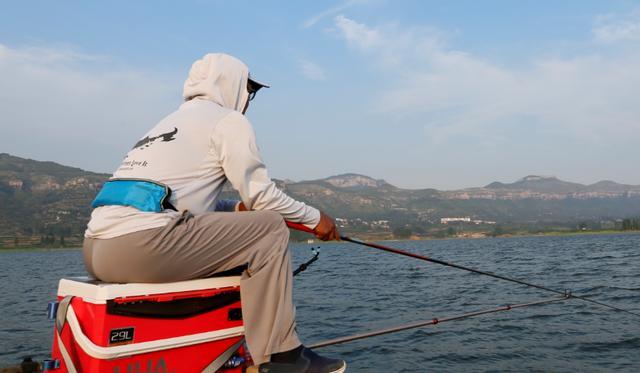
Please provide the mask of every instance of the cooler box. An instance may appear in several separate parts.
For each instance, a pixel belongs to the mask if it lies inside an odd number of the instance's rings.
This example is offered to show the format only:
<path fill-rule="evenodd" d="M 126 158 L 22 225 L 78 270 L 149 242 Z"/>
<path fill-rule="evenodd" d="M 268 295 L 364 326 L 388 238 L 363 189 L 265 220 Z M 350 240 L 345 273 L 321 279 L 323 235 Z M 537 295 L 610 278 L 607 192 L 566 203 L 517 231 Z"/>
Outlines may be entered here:
<path fill-rule="evenodd" d="M 242 319 L 239 288 L 240 276 L 211 278 L 165 284 L 108 284 L 85 278 L 62 279 L 59 284 L 57 317 L 53 343 L 52 358 L 45 367 L 48 372 L 75 372 L 145 373 L 158 372 L 241 372 L 249 358 L 244 345 L 244 329 Z"/>

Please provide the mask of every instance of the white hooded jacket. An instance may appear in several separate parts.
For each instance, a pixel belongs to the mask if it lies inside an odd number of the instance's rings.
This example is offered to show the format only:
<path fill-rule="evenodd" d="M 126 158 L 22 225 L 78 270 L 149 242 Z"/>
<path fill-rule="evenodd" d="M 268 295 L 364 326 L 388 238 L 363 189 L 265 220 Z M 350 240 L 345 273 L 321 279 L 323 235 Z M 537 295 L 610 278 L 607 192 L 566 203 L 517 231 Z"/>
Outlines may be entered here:
<path fill-rule="evenodd" d="M 249 210 L 272 210 L 278 212 L 287 220 L 304 224 L 312 229 L 320 221 L 320 211 L 293 199 L 281 191 L 269 177 L 256 144 L 255 134 L 251 124 L 241 112 L 248 101 L 247 83 L 249 74 L 247 66 L 239 60 L 226 54 L 207 54 L 204 58 L 195 62 L 184 85 L 183 95 L 188 101 L 181 105 L 179 109 L 162 120 L 133 146 L 112 178 L 147 179 L 168 185 L 172 191 L 170 202 L 180 211 L 188 210 L 195 214 L 213 211 L 218 196 L 227 180 L 238 191 L 242 200 Z M 85 237 L 107 239 L 142 230 L 164 226 L 181 212 L 168 210 L 158 213 L 140 211 L 132 207 L 118 206 L 102 206 L 93 211 Z"/>

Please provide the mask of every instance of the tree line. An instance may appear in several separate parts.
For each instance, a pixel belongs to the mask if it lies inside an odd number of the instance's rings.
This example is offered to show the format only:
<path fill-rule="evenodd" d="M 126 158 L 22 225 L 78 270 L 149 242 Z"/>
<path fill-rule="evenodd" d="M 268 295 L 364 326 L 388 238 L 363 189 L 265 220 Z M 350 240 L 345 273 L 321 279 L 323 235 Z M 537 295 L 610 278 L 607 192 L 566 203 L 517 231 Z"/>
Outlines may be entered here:
<path fill-rule="evenodd" d="M 640 218 L 626 218 L 628 219 L 623 219 L 622 224 L 622 230 L 640 230 Z"/>

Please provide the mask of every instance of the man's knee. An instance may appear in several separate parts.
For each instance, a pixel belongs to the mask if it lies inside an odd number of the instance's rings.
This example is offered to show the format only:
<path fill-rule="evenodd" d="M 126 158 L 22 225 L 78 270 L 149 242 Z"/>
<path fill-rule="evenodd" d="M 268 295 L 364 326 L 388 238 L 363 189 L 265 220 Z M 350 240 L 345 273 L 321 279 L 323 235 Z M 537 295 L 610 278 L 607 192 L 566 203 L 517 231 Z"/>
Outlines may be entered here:
<path fill-rule="evenodd" d="M 277 212 L 269 210 L 264 210 L 260 212 L 262 220 L 265 225 L 269 226 L 271 231 L 289 231 L 282 216 Z"/>
<path fill-rule="evenodd" d="M 275 246 L 271 250 L 275 249 L 277 251 L 286 251 L 288 245 L 290 233 L 285 221 L 281 215 L 278 212 L 266 210 L 263 213 L 263 218 L 266 225 L 268 226 L 270 239 Z"/>
<path fill-rule="evenodd" d="M 286 225 L 284 220 L 280 214 L 273 211 L 263 210 L 258 212 L 260 219 L 260 223 L 264 230 L 259 244 L 254 246 L 255 254 L 254 260 L 249 263 L 249 272 L 254 273 L 260 269 L 269 262 L 276 260 L 282 260 L 280 258 L 284 258 L 287 254 L 289 238 L 289 230 Z"/>

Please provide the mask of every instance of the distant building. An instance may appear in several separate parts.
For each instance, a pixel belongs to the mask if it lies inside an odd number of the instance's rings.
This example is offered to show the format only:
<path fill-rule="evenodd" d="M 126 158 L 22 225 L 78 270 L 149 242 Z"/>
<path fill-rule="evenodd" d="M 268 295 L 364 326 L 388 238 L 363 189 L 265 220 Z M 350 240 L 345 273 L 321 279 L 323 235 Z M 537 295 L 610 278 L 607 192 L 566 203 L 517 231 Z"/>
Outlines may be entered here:
<path fill-rule="evenodd" d="M 490 224 L 488 225 L 496 224 L 496 222 L 495 221 L 479 220 L 472 220 L 473 223 L 477 225 L 482 224 Z"/>
<path fill-rule="evenodd" d="M 338 226 L 338 227 L 343 228 L 349 225 L 348 222 L 348 220 L 344 218 L 335 218 L 335 221 Z"/>
<path fill-rule="evenodd" d="M 20 190 L 22 189 L 23 185 L 24 184 L 22 180 L 16 179 L 11 179 L 13 180 L 9 180 L 9 186 L 15 189 Z"/>
<path fill-rule="evenodd" d="M 376 220 L 378 221 L 373 221 L 371 222 L 372 226 L 376 227 L 380 227 L 385 229 L 389 229 L 390 228 L 389 221 L 387 220 Z"/>
<path fill-rule="evenodd" d="M 471 218 L 469 217 L 448 217 L 446 218 L 441 218 L 440 221 L 441 224 L 447 224 L 453 222 L 471 222 Z"/>

